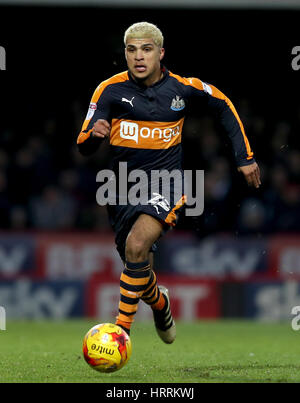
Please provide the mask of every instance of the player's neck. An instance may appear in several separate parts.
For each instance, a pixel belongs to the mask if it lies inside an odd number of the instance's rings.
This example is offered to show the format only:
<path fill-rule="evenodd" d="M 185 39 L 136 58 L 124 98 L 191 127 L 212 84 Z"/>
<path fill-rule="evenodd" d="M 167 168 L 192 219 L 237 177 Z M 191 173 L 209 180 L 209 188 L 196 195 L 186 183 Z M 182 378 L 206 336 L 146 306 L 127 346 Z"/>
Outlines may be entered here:
<path fill-rule="evenodd" d="M 149 77 L 149 78 L 145 80 L 144 85 L 148 87 L 152 86 L 153 85 L 159 81 L 160 81 L 163 76 L 163 71 L 162 73 L 161 69 L 154 75 L 152 76 L 154 77 Z"/>
<path fill-rule="evenodd" d="M 135 81 L 139 84 L 144 86 L 149 87 L 153 85 L 162 79 L 164 74 L 162 70 L 160 68 L 158 71 L 149 76 L 144 79 L 140 79 L 136 77 L 132 74 L 131 75 L 134 81 Z"/>

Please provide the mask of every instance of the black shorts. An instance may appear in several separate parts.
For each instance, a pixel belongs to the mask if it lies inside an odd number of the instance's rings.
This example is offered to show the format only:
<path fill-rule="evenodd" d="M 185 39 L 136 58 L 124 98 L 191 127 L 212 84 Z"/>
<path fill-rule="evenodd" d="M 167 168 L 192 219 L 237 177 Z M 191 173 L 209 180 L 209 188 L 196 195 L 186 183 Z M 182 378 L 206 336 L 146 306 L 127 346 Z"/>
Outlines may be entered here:
<path fill-rule="evenodd" d="M 108 205 L 108 214 L 111 225 L 115 233 L 115 241 L 118 252 L 122 260 L 125 262 L 125 246 L 127 237 L 134 223 L 140 214 L 147 214 L 159 220 L 163 225 L 163 232 L 166 232 L 170 228 L 175 226 L 178 220 L 179 216 L 183 211 L 186 201 L 186 197 L 182 196 L 178 201 L 169 203 L 164 197 L 159 194 L 154 194 L 147 205 L 140 204 L 135 206 L 129 205 Z M 155 242 L 148 252 L 155 252 L 157 246 Z"/>

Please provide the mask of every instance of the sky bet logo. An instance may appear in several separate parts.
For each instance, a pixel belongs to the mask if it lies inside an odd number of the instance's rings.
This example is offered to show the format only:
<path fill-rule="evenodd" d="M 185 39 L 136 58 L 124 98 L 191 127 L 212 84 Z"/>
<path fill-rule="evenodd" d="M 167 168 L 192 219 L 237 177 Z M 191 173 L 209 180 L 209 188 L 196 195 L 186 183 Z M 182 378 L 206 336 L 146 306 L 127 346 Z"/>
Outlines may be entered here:
<path fill-rule="evenodd" d="M 0 70 L 6 70 L 6 52 L 4 47 L 0 46 Z"/>
<path fill-rule="evenodd" d="M 300 70 L 300 46 L 295 46 L 292 50 L 292 55 L 295 56 L 292 60 L 292 64 L 291 62 L 292 68 L 295 72 L 296 71 Z"/>

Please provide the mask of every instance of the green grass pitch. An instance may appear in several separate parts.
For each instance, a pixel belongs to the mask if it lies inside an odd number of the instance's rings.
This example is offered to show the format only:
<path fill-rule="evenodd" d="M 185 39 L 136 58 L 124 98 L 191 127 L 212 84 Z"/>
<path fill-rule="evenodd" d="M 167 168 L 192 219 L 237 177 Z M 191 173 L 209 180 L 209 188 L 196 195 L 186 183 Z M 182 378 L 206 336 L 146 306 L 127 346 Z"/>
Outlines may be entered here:
<path fill-rule="evenodd" d="M 22 321 L 8 322 L 5 331 L 0 331 L 0 382 L 43 382 L 64 382 L 133 383 L 203 383 L 212 382 L 216 383 L 275 382 L 300 382 L 300 332 L 292 330 L 290 323 L 262 323 L 247 321 L 201 321 L 193 323 L 177 322 L 177 340 L 171 345 L 166 345 L 158 339 L 152 322 L 139 323 L 135 321 L 131 336 L 133 352 L 129 363 L 118 372 L 107 374 L 99 373 L 89 367 L 85 362 L 82 355 L 82 340 L 85 334 L 98 321 L 82 320 L 68 320 L 66 321 Z"/>

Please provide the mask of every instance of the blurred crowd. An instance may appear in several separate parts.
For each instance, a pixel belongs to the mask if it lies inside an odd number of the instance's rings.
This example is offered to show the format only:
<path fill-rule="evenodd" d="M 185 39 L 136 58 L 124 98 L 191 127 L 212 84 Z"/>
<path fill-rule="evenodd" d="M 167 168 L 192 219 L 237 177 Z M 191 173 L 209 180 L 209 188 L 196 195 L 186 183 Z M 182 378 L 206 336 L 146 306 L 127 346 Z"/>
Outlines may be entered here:
<path fill-rule="evenodd" d="M 300 105 L 290 120 L 274 116 L 260 116 L 255 113 L 249 100 L 242 99 L 237 107 L 261 170 L 262 185 L 258 190 L 250 189 L 235 168 L 229 141 L 220 131 L 215 122 L 210 116 L 191 116 L 186 122 L 184 130 L 184 166 L 188 169 L 205 169 L 205 206 L 203 215 L 197 218 L 180 220 L 179 229 L 194 228 L 201 236 L 218 232 L 233 232 L 237 234 L 264 234 L 300 231 L 300 149 L 297 139 L 300 128 Z M 109 161 L 108 144 L 102 144 L 97 153 L 90 157 L 82 157 L 77 150 L 76 140 L 86 113 L 88 105 L 75 99 L 63 117 L 56 114 L 43 118 L 37 128 L 32 131 L 27 130 L 25 136 L 20 136 L 18 125 L 3 127 L 0 134 L 0 229 L 23 230 L 87 230 L 91 231 L 106 230 L 110 228 L 105 207 L 97 206 L 96 195 L 97 188 L 96 173 L 107 166 Z"/>

